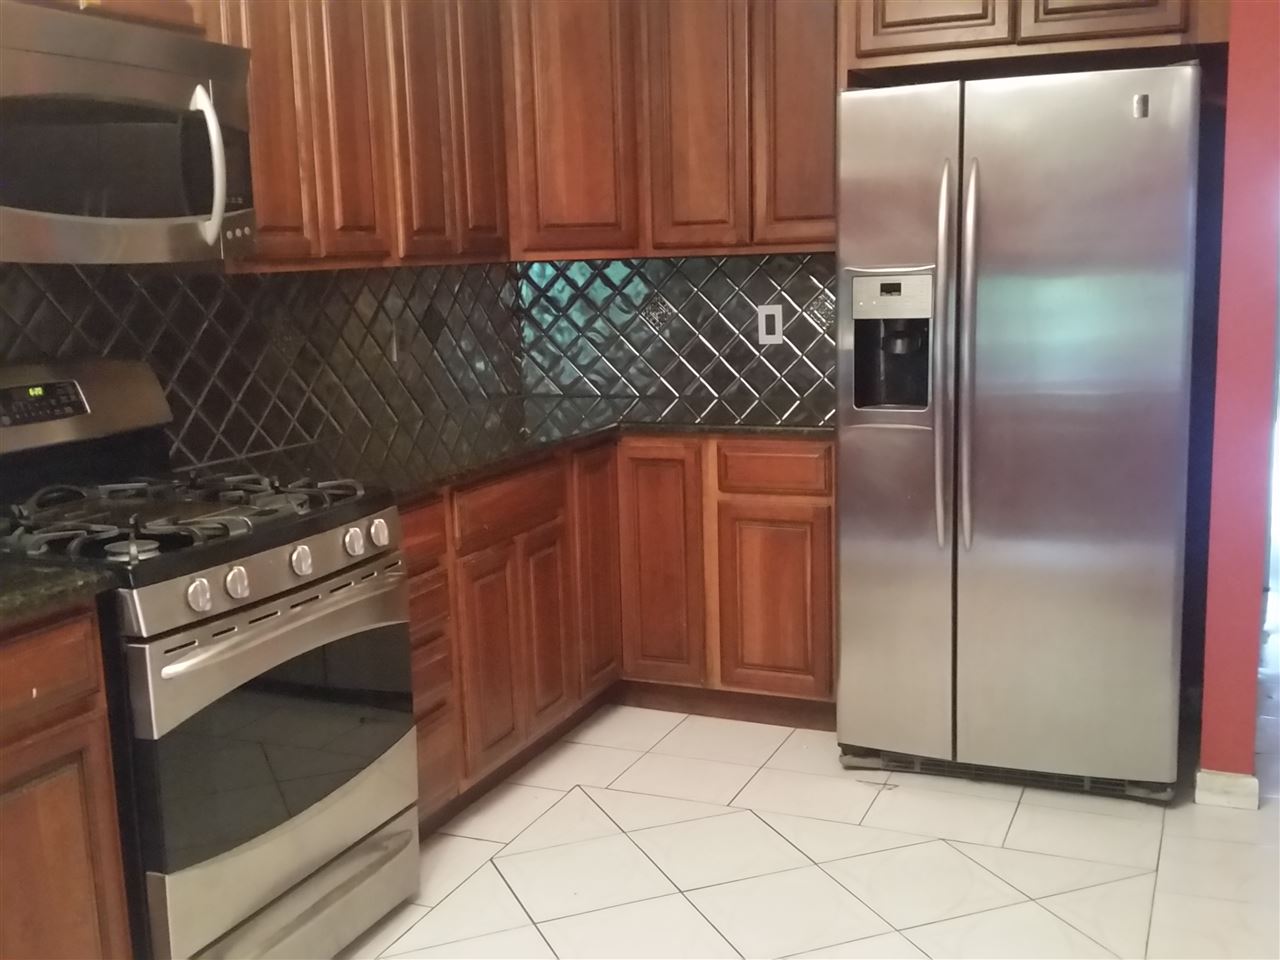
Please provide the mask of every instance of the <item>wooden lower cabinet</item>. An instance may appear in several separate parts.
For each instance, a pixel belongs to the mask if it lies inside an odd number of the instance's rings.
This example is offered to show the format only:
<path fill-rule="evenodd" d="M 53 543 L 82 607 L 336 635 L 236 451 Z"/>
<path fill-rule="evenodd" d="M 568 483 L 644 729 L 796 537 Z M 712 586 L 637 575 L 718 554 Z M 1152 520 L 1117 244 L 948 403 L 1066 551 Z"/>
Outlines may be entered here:
<path fill-rule="evenodd" d="M 615 444 L 609 443 L 575 454 L 571 466 L 571 501 L 574 547 L 573 577 L 578 629 L 580 684 L 583 699 L 608 688 L 620 675 L 622 655 L 621 624 L 621 584 L 618 529 L 618 480 Z"/>
<path fill-rule="evenodd" d="M 455 689 L 449 613 L 450 607 L 447 571 L 442 567 L 427 573 L 412 577 L 409 586 L 409 610 L 413 707 L 418 749 L 419 816 L 430 816 L 459 793 L 461 753 L 461 733 Z"/>
<path fill-rule="evenodd" d="M 563 520 L 556 520 L 520 537 L 518 541 L 518 560 L 523 628 L 526 692 L 526 737 L 533 737 L 548 729 L 569 713 L 575 699 L 574 650 L 570 608 L 568 547 Z"/>

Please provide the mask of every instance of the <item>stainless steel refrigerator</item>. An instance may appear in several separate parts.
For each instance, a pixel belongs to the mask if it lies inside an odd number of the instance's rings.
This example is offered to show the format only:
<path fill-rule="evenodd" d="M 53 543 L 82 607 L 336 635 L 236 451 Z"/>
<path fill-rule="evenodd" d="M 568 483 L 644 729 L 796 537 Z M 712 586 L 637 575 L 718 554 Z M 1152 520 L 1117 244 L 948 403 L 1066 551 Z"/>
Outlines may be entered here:
<path fill-rule="evenodd" d="M 838 485 L 840 644 L 838 735 L 848 766 L 912 764 L 955 771 L 966 765 L 1087 778 L 1075 784 L 1150 794 L 1176 779 L 1180 630 L 1186 493 L 1199 74 L 1195 64 L 1169 67 L 924 84 L 844 92 L 839 98 Z"/>

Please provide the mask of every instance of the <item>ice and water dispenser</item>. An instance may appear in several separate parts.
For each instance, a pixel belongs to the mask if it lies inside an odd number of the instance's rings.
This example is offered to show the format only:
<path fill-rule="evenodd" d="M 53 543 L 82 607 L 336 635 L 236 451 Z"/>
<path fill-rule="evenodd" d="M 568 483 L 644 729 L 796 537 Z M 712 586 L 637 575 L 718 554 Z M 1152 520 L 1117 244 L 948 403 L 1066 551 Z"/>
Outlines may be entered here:
<path fill-rule="evenodd" d="M 933 275 L 932 271 L 896 274 L 855 275 L 852 279 L 853 327 L 853 403 L 856 408 L 925 409 L 929 403 L 930 331 L 933 308 Z"/>

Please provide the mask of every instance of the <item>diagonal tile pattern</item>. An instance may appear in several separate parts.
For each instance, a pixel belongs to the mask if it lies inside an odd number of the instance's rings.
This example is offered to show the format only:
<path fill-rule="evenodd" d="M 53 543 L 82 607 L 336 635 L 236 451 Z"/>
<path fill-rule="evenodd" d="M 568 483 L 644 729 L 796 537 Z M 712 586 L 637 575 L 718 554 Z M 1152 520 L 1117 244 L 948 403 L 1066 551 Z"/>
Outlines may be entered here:
<path fill-rule="evenodd" d="M 413 903 L 393 911 L 346 952 L 343 957 L 1009 957 L 1276 957 L 1280 952 L 1274 879 L 1280 862 L 1267 810 L 1199 812 L 1182 802 L 1172 809 L 1035 790 L 1013 795 L 1001 786 L 895 775 L 887 784 L 839 776 L 824 766 L 823 746 L 836 750 L 831 735 L 769 727 L 769 753 L 758 725 L 693 724 L 693 732 L 666 744 L 702 754 L 710 742 L 738 763 L 655 752 L 687 719 L 679 714 L 608 707 L 567 735 L 563 745 L 636 753 L 640 758 L 608 784 L 600 764 L 555 761 L 557 789 L 524 784 L 540 768 L 538 759 L 423 843 L 423 887 Z M 1064 855 L 1062 838 L 1075 829 L 1081 841 Z M 720 799 L 689 799 L 709 791 Z"/>

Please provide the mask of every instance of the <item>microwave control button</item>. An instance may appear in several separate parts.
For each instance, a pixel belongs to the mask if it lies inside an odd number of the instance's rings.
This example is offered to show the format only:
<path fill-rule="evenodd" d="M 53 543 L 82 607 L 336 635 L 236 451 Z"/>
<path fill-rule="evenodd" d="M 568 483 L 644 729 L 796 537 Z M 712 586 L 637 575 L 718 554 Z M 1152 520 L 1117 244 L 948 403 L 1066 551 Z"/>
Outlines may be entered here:
<path fill-rule="evenodd" d="M 236 565 L 227 573 L 224 583 L 226 591 L 233 599 L 246 599 L 250 594 L 250 588 L 248 574 L 244 566 Z"/>
<path fill-rule="evenodd" d="M 186 597 L 188 605 L 193 611 L 202 613 L 210 610 L 212 606 L 212 594 L 208 580 L 203 577 L 198 577 L 191 581 L 186 590 Z"/>
<path fill-rule="evenodd" d="M 343 546 L 348 555 L 355 557 L 362 555 L 365 551 L 364 535 L 360 528 L 356 527 L 349 527 L 345 533 L 343 539 Z"/>
<path fill-rule="evenodd" d="M 290 556 L 290 565 L 297 576 L 307 576 L 311 574 L 313 569 L 312 557 L 310 549 L 306 544 L 295 547 Z"/>
<path fill-rule="evenodd" d="M 389 542 L 389 528 L 384 518 L 377 518 L 372 521 L 369 531 L 369 537 L 373 544 L 380 548 L 388 546 Z"/>

